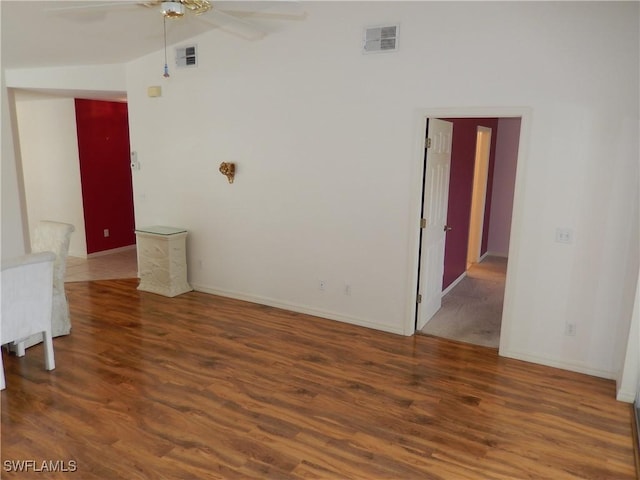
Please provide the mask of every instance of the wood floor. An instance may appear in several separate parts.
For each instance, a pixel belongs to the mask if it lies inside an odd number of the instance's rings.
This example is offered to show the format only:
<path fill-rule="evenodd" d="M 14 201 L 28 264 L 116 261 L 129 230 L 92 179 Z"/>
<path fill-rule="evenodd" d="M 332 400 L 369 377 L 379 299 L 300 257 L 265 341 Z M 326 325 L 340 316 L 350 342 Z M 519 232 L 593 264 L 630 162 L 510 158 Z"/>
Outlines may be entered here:
<path fill-rule="evenodd" d="M 155 479 L 452 479 L 635 479 L 630 405 L 615 401 L 615 385 L 610 381 L 498 357 L 493 349 L 425 336 L 403 337 L 239 301 L 193 292 L 171 299 L 135 290 L 136 279 L 67 283 L 73 326 L 72 335 L 55 339 L 56 371 L 44 372 L 41 345 L 29 349 L 25 358 L 4 355 L 7 389 L 1 393 L 2 478 Z M 9 472 L 18 460 L 61 461 L 78 469 L 76 473 Z"/>

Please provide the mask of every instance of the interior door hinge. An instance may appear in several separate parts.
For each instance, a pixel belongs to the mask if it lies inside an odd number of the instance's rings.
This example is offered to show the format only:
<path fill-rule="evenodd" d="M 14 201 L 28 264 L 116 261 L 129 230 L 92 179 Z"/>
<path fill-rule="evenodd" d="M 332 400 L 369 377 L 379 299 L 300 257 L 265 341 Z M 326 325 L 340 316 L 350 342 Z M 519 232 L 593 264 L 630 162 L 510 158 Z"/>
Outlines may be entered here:
<path fill-rule="evenodd" d="M 426 218 L 422 218 L 420 221 L 420 228 L 425 229 L 427 225 L 427 221 Z"/>
<path fill-rule="evenodd" d="M 426 138 L 425 144 L 425 148 L 431 148 L 432 143 L 431 138 Z"/>
<path fill-rule="evenodd" d="M 417 296 L 417 302 L 419 305 L 422 301 L 422 296 L 423 295 L 419 294 Z"/>

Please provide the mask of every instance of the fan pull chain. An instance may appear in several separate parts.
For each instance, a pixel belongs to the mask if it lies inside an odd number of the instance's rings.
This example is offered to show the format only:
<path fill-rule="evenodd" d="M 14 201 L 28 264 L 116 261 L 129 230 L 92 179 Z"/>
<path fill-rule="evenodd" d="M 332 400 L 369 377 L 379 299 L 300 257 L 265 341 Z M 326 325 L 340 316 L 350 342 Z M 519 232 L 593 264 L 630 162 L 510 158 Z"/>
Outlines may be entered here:
<path fill-rule="evenodd" d="M 167 44 L 166 23 L 166 16 L 163 16 L 164 38 L 164 53 L 165 57 L 164 72 L 163 77 L 167 78 L 170 77 L 168 69 L 167 54 Z"/>

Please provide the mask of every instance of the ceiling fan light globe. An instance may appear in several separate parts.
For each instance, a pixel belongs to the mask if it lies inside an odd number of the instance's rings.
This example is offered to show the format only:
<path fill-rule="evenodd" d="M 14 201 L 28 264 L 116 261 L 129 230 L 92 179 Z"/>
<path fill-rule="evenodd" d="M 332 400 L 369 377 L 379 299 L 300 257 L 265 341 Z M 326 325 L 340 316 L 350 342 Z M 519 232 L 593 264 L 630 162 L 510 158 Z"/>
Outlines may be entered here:
<path fill-rule="evenodd" d="M 163 15 L 168 18 L 179 18 L 183 16 L 185 12 L 184 6 L 181 2 L 165 1 L 161 5 L 161 10 Z"/>
<path fill-rule="evenodd" d="M 208 11 L 212 8 L 211 2 L 208 0 L 183 0 L 183 5 L 190 9 L 195 15 L 200 15 Z"/>

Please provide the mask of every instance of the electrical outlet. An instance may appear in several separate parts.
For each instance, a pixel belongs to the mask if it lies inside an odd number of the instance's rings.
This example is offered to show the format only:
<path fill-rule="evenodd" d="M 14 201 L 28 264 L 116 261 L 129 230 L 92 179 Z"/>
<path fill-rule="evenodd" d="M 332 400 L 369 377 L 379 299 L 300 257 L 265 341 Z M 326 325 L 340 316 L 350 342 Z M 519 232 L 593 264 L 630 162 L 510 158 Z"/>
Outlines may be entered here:
<path fill-rule="evenodd" d="M 324 280 L 320 280 L 318 286 L 319 290 L 324 291 L 325 291 L 326 286 L 326 282 Z"/>
<path fill-rule="evenodd" d="M 558 227 L 556 230 L 555 240 L 557 243 L 572 244 L 573 242 L 573 230 L 570 228 L 562 228 Z"/>
<path fill-rule="evenodd" d="M 351 295 L 351 285 L 347 283 L 346 283 L 344 287 L 344 295 L 349 296 Z"/>
<path fill-rule="evenodd" d="M 565 326 L 565 335 L 570 336 L 575 336 L 576 334 L 576 325 L 575 323 L 567 322 Z"/>
<path fill-rule="evenodd" d="M 105 238 L 110 236 L 110 234 L 109 229 L 104 229 L 103 232 L 103 234 Z"/>

